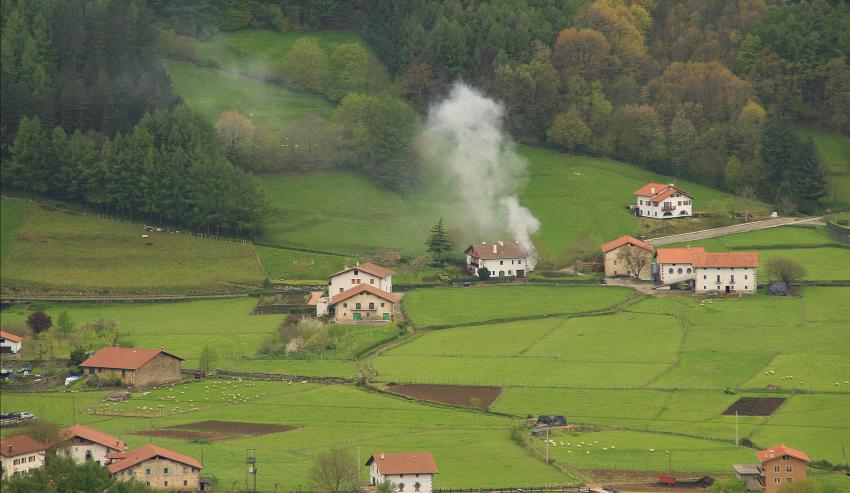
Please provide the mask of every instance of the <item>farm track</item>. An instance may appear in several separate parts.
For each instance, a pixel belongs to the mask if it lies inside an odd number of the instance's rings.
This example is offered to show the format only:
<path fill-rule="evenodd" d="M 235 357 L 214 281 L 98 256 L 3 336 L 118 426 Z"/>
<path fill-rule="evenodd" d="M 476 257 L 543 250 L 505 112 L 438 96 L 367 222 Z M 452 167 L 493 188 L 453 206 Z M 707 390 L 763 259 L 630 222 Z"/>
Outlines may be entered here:
<path fill-rule="evenodd" d="M 784 218 L 772 219 L 728 226 L 666 236 L 648 239 L 644 241 L 655 246 L 659 246 L 690 241 L 695 241 L 741 233 L 766 229 L 789 225 L 810 223 L 818 221 L 822 221 L 823 217 L 808 217 L 804 218 Z"/>

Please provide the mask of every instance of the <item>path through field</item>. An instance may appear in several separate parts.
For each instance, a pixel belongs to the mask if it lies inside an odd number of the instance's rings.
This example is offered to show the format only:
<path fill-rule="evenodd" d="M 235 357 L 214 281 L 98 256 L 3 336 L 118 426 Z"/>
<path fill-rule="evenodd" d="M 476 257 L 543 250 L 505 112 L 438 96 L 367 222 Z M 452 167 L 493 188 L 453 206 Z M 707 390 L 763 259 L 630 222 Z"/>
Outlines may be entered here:
<path fill-rule="evenodd" d="M 733 225 L 723 227 L 672 235 L 644 240 L 655 246 L 659 246 L 690 241 L 695 241 L 741 233 L 795 224 L 799 224 L 814 223 L 823 219 L 821 217 L 807 217 L 803 218 L 780 218 Z"/>

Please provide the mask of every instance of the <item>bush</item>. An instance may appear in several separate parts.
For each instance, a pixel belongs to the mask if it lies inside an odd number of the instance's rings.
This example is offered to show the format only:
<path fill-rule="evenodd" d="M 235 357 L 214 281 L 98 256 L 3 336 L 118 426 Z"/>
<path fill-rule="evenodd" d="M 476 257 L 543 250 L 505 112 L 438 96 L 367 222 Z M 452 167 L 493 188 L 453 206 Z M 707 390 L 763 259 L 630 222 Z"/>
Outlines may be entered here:
<path fill-rule="evenodd" d="M 478 275 L 481 280 L 486 280 L 490 279 L 491 275 L 490 271 L 485 267 L 483 268 L 479 268 L 478 271 Z"/>

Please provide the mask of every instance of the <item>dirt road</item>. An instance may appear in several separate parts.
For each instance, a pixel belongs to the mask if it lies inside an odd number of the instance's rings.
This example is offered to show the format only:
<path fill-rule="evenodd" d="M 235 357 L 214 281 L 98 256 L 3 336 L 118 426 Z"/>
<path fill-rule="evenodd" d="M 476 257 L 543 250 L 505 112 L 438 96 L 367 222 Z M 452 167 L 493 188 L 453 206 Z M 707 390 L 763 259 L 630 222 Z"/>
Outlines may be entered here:
<path fill-rule="evenodd" d="M 644 240 L 648 243 L 657 246 L 700 240 L 728 235 L 765 229 L 794 224 L 803 224 L 821 221 L 822 217 L 807 217 L 803 218 L 780 218 L 739 224 L 723 227 L 710 229 L 655 238 Z"/>

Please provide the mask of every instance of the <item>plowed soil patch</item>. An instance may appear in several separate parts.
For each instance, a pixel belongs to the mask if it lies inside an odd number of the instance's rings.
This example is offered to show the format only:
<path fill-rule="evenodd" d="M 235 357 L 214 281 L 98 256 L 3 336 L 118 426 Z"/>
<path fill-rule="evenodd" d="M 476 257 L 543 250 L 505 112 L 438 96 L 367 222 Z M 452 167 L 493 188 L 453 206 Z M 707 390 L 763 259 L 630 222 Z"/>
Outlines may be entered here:
<path fill-rule="evenodd" d="M 432 401 L 455 406 L 486 409 L 497 399 L 501 392 L 501 387 L 470 386 L 434 385 L 428 384 L 401 384 L 399 385 L 389 385 L 386 389 L 392 392 L 416 399 Z"/>
<path fill-rule="evenodd" d="M 209 420 L 205 421 L 181 424 L 168 427 L 140 430 L 134 433 L 138 435 L 180 439 L 189 441 L 194 440 L 201 440 L 214 441 L 234 439 L 260 435 L 290 431 L 298 428 L 299 426 L 287 425 Z"/>
<path fill-rule="evenodd" d="M 736 413 L 741 416 L 769 416 L 779 408 L 785 401 L 785 397 L 742 397 L 726 410 L 723 415 L 735 415 Z"/>
<path fill-rule="evenodd" d="M 239 434 L 231 434 L 175 429 L 149 429 L 147 430 L 141 430 L 134 433 L 138 435 L 186 440 L 186 441 L 199 440 L 216 441 L 243 438 L 247 435 Z"/>

